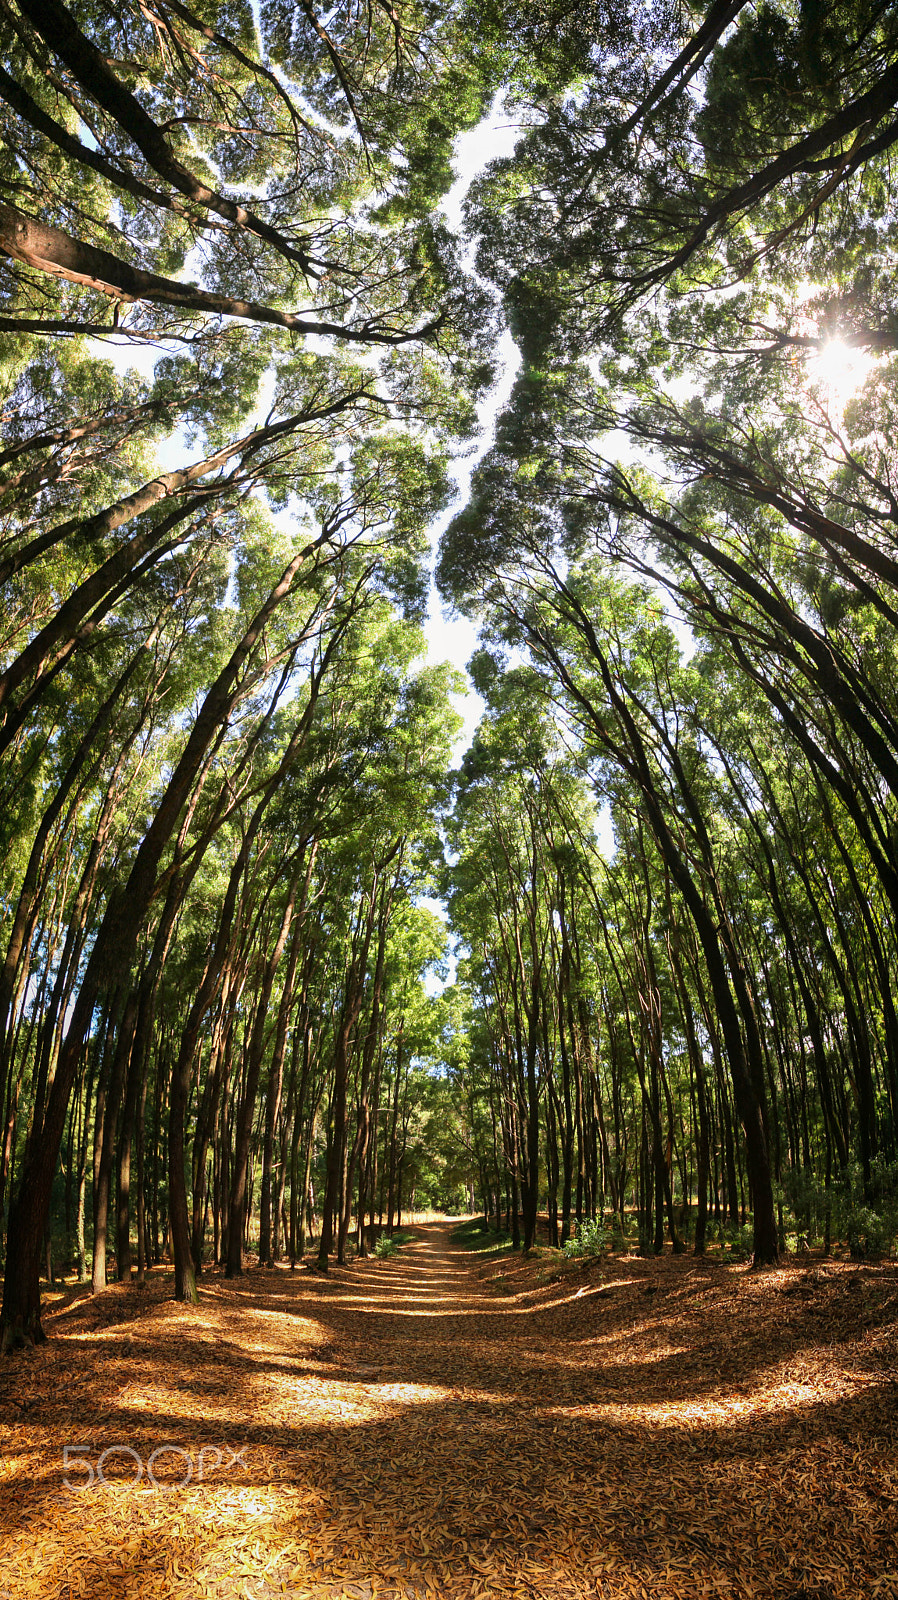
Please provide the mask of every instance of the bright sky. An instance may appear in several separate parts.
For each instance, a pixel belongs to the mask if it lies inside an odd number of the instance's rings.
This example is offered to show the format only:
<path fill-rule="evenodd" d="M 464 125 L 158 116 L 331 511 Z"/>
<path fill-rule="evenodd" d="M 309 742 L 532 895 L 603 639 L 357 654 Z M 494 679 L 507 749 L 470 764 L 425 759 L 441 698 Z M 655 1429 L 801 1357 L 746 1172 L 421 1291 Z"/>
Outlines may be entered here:
<path fill-rule="evenodd" d="M 455 235 L 461 232 L 463 202 L 473 178 L 491 161 L 512 153 L 521 130 L 494 106 L 488 118 L 456 140 L 454 166 L 456 180 L 445 198 L 442 208 Z M 453 516 L 466 502 L 473 470 L 492 443 L 496 417 L 507 400 L 519 363 L 519 354 L 507 331 L 497 351 L 502 370 L 498 382 L 480 406 L 481 435 L 474 451 L 454 463 L 453 474 L 458 490 L 456 501 L 431 530 L 434 554 L 441 534 Z M 463 669 L 477 646 L 476 630 L 468 620 L 447 616 L 432 581 L 427 632 L 430 661 L 435 662 L 446 660 Z M 455 703 L 466 724 L 453 752 L 456 761 L 467 746 L 482 712 L 483 702 L 472 689 Z"/>

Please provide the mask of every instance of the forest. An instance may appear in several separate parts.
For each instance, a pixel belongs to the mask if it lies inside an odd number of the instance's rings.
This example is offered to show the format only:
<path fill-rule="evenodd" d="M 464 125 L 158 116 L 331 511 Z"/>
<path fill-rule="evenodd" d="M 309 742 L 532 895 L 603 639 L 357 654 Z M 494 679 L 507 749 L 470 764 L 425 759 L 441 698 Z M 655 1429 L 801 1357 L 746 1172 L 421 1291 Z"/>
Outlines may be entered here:
<path fill-rule="evenodd" d="M 3 963 L 0 1189 L 6 1216 L 5 1340 L 40 1337 L 39 1273 L 74 1264 L 98 1289 L 172 1253 L 177 1297 L 191 1299 L 205 1257 L 238 1274 L 251 1232 L 263 1263 L 316 1246 L 320 1267 L 415 1202 L 483 1211 L 532 1247 L 541 1207 L 554 1245 L 594 1219 L 650 1250 L 704 1248 L 710 1231 L 767 1264 L 796 1241 L 888 1250 L 898 1227 L 896 948 L 896 489 L 892 453 L 892 75 L 897 23 L 889 8 L 550 10 L 341 9 L 326 23 L 309 6 L 234 14 L 224 31 L 178 4 L 82 15 L 44 0 L 4 20 L 2 582 Z M 422 662 L 430 524 L 451 496 L 450 455 L 470 446 L 504 318 L 522 355 L 513 390 L 438 555 L 441 592 L 483 630 L 471 670 L 485 714 L 454 771 L 454 669 Z M 468 240 L 452 237 L 438 206 L 451 181 L 452 141 L 502 94 L 521 125 L 513 155 L 484 165 L 466 198 Z M 460 953 L 452 985 L 433 980 L 452 938 Z"/>
<path fill-rule="evenodd" d="M 896 460 L 898 9 L 886 0 L 419 0 L 70 0 L 0 0 L 0 1209 L 6 1370 L 32 1373 L 65 1325 L 53 1308 L 115 1306 L 145 1290 L 195 1339 L 211 1296 L 288 1281 L 329 1307 L 398 1266 L 420 1215 L 471 1219 L 452 1249 L 487 1243 L 526 1277 L 617 1262 L 649 1291 L 715 1265 L 751 1294 L 800 1270 L 886 1273 L 898 1238 L 898 467 Z M 428 618 L 442 605 L 477 629 L 468 670 L 428 655 Z M 775 1592 L 816 1599 L 895 1592 L 882 1565 L 874 1589 L 844 1575 Z M 447 210 L 462 135 L 482 142 L 456 227 Z M 557 1594 L 768 1594 L 767 1588 L 577 1588 L 569 1575 Z M 482 710 L 465 748 L 459 703 L 473 688 Z M 516 135 L 496 154 L 497 119 Z"/>

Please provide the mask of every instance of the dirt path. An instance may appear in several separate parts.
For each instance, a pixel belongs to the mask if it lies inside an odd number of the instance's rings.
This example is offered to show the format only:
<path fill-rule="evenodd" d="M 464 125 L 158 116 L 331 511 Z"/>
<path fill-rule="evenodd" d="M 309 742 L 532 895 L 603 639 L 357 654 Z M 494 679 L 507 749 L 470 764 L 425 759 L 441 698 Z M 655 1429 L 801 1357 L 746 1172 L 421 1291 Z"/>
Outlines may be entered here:
<path fill-rule="evenodd" d="M 253 1273 L 236 1283 L 204 1279 L 200 1309 L 191 1313 L 165 1299 L 168 1285 L 112 1290 L 51 1316 L 52 1343 L 0 1371 L 2 1531 L 0 1599 L 259 1597 L 419 1597 L 532 1596 L 555 1600 L 690 1600 L 705 1595 L 774 1600 L 898 1600 L 894 1378 L 896 1282 L 887 1275 L 797 1271 L 754 1280 L 741 1269 L 617 1261 L 545 1283 L 545 1263 L 486 1264 L 450 1244 L 450 1228 L 432 1226 L 395 1257 L 330 1274 Z"/>

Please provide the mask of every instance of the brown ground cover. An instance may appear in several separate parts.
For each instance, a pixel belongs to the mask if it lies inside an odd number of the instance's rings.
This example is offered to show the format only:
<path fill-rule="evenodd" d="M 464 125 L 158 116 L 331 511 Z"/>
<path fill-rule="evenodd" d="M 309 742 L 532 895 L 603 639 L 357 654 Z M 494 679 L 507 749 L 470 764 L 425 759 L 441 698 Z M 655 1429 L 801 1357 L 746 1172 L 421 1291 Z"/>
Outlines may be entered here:
<path fill-rule="evenodd" d="M 894 1268 L 818 1262 L 755 1276 L 742 1266 L 616 1258 L 558 1271 L 548 1258 L 482 1260 L 451 1245 L 448 1226 L 430 1225 L 394 1259 L 368 1261 L 322 1279 L 308 1272 L 253 1272 L 238 1282 L 204 1278 L 198 1311 L 174 1305 L 165 1279 L 63 1304 L 47 1318 L 49 1345 L 11 1358 L 0 1371 L 1 1596 L 13 1600 L 239 1597 L 530 1597 L 662 1600 L 724 1595 L 732 1600 L 898 1600 L 898 1276 Z"/>

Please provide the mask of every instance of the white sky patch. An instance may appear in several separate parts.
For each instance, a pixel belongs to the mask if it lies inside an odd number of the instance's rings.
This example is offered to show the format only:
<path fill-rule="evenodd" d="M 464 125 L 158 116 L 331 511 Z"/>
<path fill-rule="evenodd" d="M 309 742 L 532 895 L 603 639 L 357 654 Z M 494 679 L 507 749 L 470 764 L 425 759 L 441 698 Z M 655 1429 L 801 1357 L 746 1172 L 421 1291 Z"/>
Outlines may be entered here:
<path fill-rule="evenodd" d="M 503 110 L 497 96 L 488 116 L 473 129 L 459 135 L 455 142 L 453 164 L 456 180 L 442 201 L 441 208 L 454 235 L 461 235 L 463 203 L 472 182 L 491 161 L 511 155 L 523 132 L 522 125 L 510 119 Z"/>
<path fill-rule="evenodd" d="M 131 340 L 123 333 L 117 336 L 112 335 L 108 338 L 90 337 L 85 341 L 88 354 L 94 359 L 108 361 L 119 375 L 123 375 L 130 371 L 137 371 L 147 382 L 151 382 L 157 362 L 170 351 L 165 349 L 163 342 L 144 342 Z"/>
<path fill-rule="evenodd" d="M 605 859 L 610 861 L 614 856 L 616 848 L 610 803 L 604 799 L 597 809 L 594 832 L 599 848 Z"/>
<path fill-rule="evenodd" d="M 457 178 L 443 200 L 441 208 L 455 237 L 461 235 L 463 202 L 473 181 L 491 161 L 511 155 L 522 133 L 522 126 L 504 114 L 497 96 L 488 115 L 475 128 L 459 135 L 455 142 L 453 168 Z M 478 409 L 479 431 L 476 445 L 470 453 L 455 460 L 451 472 L 458 492 L 455 502 L 431 528 L 431 546 L 434 556 L 443 531 L 469 498 L 472 474 L 493 443 L 496 419 L 508 401 L 520 363 L 520 355 L 510 333 L 506 330 L 495 352 L 501 375 Z M 448 661 L 463 671 L 479 643 L 477 627 L 466 618 L 450 615 L 442 605 L 431 578 L 428 621 L 426 627 L 429 662 Z M 456 764 L 469 743 L 485 708 L 482 698 L 471 687 L 466 695 L 453 697 L 465 725 L 453 748 L 452 759 Z M 467 253 L 468 270 L 475 245 L 473 241 Z"/>

